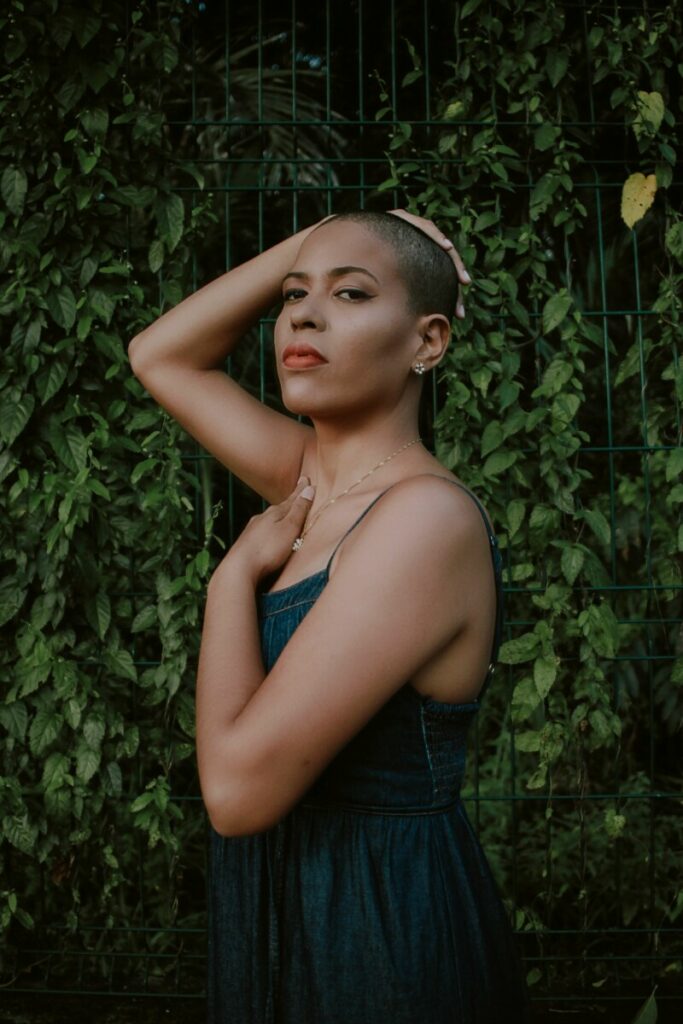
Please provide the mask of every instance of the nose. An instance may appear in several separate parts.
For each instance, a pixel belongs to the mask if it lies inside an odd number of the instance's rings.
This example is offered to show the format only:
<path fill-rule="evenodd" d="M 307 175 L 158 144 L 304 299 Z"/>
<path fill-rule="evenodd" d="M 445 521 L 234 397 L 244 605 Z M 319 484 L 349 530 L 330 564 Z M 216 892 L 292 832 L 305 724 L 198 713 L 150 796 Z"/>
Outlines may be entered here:
<path fill-rule="evenodd" d="M 293 330 L 309 329 L 318 330 L 324 328 L 324 318 L 319 305 L 309 293 L 290 306 L 290 323 Z"/>

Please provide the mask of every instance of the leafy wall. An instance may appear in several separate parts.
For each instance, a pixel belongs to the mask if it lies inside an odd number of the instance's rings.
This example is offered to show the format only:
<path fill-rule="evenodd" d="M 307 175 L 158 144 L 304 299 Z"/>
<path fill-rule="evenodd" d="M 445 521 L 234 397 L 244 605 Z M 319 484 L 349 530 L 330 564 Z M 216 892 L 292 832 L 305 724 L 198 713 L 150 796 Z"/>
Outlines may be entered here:
<path fill-rule="evenodd" d="M 639 972 L 629 962 L 609 963 L 625 947 L 620 929 L 633 930 L 629 954 L 671 956 L 670 975 L 680 955 L 681 890 L 680 731 L 683 715 L 683 639 L 681 633 L 681 406 L 683 371 L 680 361 L 683 234 L 680 181 L 674 182 L 680 131 L 683 36 L 680 14 L 671 6 L 647 11 L 541 3 L 456 4 L 454 58 L 429 85 L 420 48 L 409 46 L 413 66 L 403 78 L 404 90 L 432 89 L 432 121 L 425 126 L 398 116 L 384 80 L 379 119 L 390 118 L 390 176 L 380 185 L 435 219 L 456 243 L 474 277 L 467 322 L 459 325 L 443 377 L 444 395 L 436 423 L 437 455 L 483 496 L 501 529 L 505 551 L 509 637 L 499 653 L 506 680 L 488 700 L 474 792 L 487 851 L 514 886 L 517 924 L 528 933 L 532 984 L 557 992 L 563 970 L 552 961 L 569 953 L 582 980 L 598 987 Z M 518 797 L 501 814 L 500 793 Z"/>
<path fill-rule="evenodd" d="M 447 361 L 432 388 L 435 451 L 488 504 L 505 556 L 507 637 L 471 753 L 468 804 L 519 931 L 535 996 L 596 998 L 659 990 L 675 994 L 682 949 L 680 730 L 683 708 L 681 618 L 681 311 L 683 240 L 679 165 L 683 28 L 674 7 L 528 3 L 357 4 L 344 20 L 334 6 L 300 3 L 296 21 L 274 3 L 262 5 L 258 22 L 248 5 L 47 0 L 26 5 L 12 0 L 0 15 L 6 74 L 2 113 L 0 464 L 4 570 L 0 590 L 3 701 L 0 707 L 0 912 L 3 978 L 15 987 L 74 985 L 74 963 L 58 951 L 87 952 L 78 985 L 116 991 L 126 982 L 145 990 L 199 992 L 202 986 L 204 826 L 193 757 L 193 685 L 205 584 L 225 542 L 254 504 L 150 399 L 130 371 L 125 346 L 141 327 L 228 265 L 330 209 L 408 204 L 448 229 L 475 279 Z M 275 402 L 267 318 L 229 367 L 246 386 Z M 48 975 L 36 949 L 52 951 Z"/>

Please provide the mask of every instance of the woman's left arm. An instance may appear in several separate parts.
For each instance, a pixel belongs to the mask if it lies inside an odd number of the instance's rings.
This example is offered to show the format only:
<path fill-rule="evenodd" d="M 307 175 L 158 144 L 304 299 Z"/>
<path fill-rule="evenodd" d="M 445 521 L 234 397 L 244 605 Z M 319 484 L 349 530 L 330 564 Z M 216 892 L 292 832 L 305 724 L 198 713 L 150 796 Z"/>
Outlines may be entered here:
<path fill-rule="evenodd" d="M 264 562 L 291 544 L 305 518 L 306 501 L 299 492 L 284 514 L 271 509 L 250 523 L 210 581 L 197 677 L 197 749 L 202 794 L 213 827 L 225 836 L 252 834 L 271 827 L 293 807 L 332 759 L 407 680 L 465 626 L 473 603 L 485 605 L 486 574 L 481 572 L 482 545 L 489 548 L 481 517 L 469 498 L 432 476 L 401 481 L 375 506 L 345 544 L 329 582 L 286 645 L 268 675 L 261 659 L 255 592 Z"/>

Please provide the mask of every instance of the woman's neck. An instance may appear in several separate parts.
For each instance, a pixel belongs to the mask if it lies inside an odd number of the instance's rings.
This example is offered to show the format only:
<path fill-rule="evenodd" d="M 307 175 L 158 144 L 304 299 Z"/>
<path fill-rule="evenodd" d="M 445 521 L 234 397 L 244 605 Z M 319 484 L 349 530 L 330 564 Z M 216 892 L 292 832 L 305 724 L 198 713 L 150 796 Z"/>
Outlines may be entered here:
<path fill-rule="evenodd" d="M 390 456 L 419 437 L 418 424 L 411 422 L 400 423 L 395 421 L 380 424 L 372 428 L 365 427 L 355 431 L 344 431 L 332 430 L 327 426 L 315 424 L 317 444 L 315 478 L 310 481 L 316 486 L 316 506 L 323 503 L 341 492 Z M 380 474 L 384 466 L 375 471 Z"/>

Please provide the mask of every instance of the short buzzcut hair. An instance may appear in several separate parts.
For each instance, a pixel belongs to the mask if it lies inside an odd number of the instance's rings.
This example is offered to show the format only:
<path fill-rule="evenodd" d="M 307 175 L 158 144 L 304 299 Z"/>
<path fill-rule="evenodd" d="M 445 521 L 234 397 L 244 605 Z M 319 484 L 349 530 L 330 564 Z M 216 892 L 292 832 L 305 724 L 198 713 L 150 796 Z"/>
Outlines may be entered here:
<path fill-rule="evenodd" d="M 450 322 L 454 316 L 458 292 L 458 279 L 452 260 L 442 248 L 428 235 L 405 219 L 390 213 L 362 210 L 354 210 L 334 215 L 331 219 L 357 222 L 388 243 L 395 253 L 400 273 L 405 283 L 410 311 L 418 315 L 436 313 L 444 315 Z"/>

